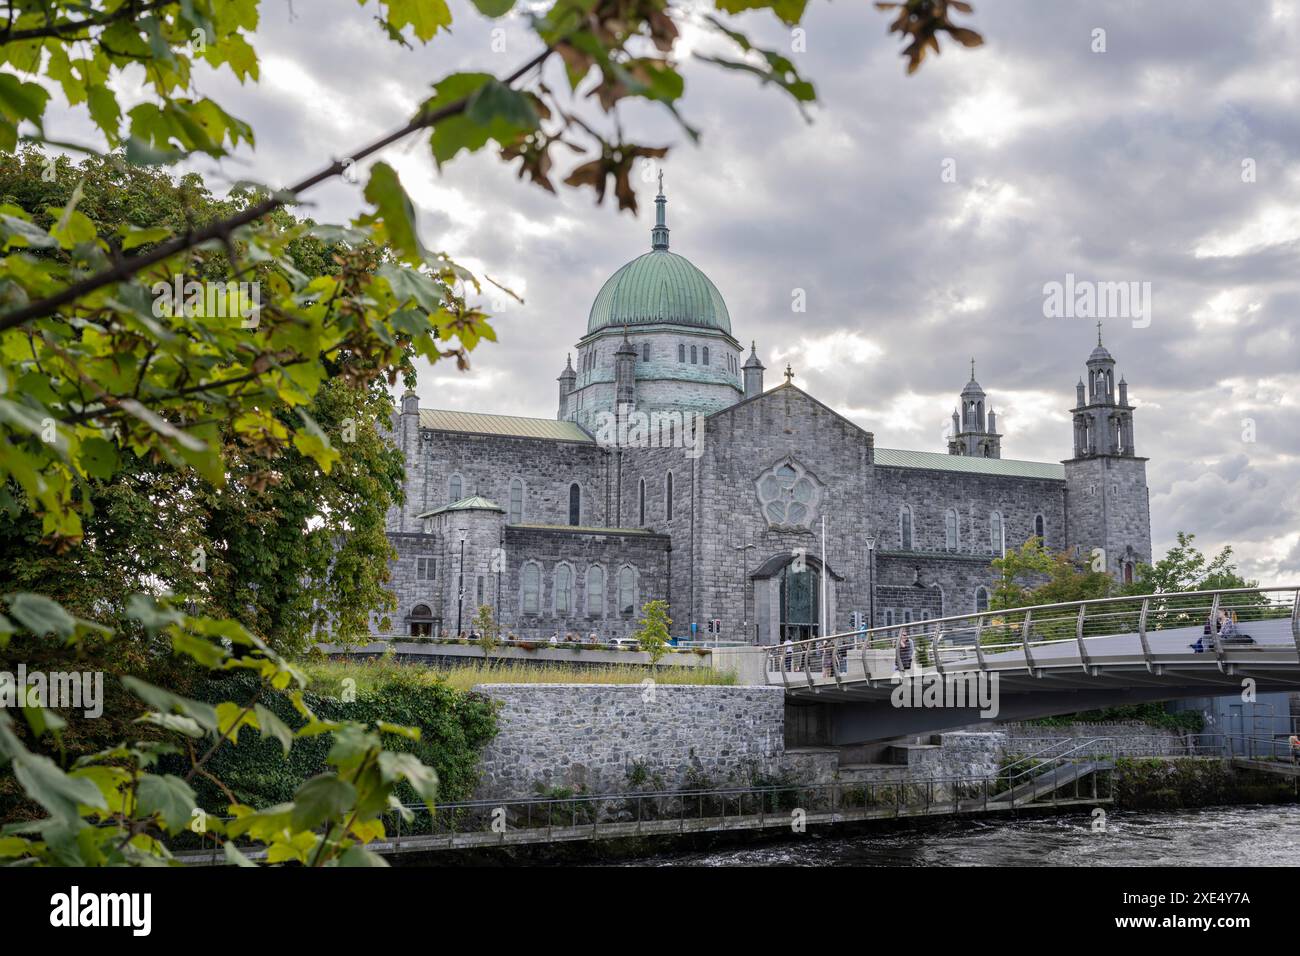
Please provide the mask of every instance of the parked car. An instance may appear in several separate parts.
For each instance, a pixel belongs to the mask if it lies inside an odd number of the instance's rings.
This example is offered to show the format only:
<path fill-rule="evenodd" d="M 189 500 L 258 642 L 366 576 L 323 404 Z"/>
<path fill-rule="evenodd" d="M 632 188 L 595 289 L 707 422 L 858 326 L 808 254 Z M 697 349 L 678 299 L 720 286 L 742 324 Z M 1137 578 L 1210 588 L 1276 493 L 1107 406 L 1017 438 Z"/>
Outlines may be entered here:
<path fill-rule="evenodd" d="M 607 646 L 613 649 L 626 650 L 635 650 L 639 649 L 639 641 L 632 638 L 613 638 L 607 642 Z"/>

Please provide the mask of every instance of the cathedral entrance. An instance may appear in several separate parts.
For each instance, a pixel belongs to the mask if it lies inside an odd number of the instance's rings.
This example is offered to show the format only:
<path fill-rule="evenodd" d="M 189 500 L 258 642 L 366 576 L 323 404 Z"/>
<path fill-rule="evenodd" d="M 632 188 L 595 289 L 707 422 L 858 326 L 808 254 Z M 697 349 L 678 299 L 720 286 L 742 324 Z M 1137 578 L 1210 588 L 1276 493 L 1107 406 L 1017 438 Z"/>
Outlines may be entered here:
<path fill-rule="evenodd" d="M 798 642 L 819 636 L 821 577 L 819 571 L 806 564 L 802 570 L 796 570 L 792 562 L 782 570 L 778 579 L 780 641 L 790 640 Z"/>

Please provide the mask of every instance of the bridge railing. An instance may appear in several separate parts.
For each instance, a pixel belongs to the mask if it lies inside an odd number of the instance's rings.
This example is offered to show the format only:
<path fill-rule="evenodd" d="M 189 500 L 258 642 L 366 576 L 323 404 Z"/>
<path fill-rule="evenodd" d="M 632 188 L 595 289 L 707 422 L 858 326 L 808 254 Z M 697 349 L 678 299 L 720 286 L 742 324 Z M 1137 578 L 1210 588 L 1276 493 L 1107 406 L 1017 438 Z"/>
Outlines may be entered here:
<path fill-rule="evenodd" d="M 788 686 L 806 683 L 880 678 L 894 672 L 988 669 L 989 658 L 1009 652 L 1021 652 L 1016 665 L 1032 669 L 1047 658 L 1061 664 L 1063 656 L 1087 667 L 1089 638 L 1119 635 L 1138 635 L 1141 657 L 1151 661 L 1150 634 L 1179 627 L 1208 632 L 1200 649 L 1218 654 L 1226 647 L 1268 644 L 1293 647 L 1300 656 L 1300 586 L 1123 596 L 971 613 L 876 627 L 772 646 L 767 653 L 766 670 Z M 1258 637 L 1250 633 L 1253 626 L 1266 622 L 1279 624 Z"/>

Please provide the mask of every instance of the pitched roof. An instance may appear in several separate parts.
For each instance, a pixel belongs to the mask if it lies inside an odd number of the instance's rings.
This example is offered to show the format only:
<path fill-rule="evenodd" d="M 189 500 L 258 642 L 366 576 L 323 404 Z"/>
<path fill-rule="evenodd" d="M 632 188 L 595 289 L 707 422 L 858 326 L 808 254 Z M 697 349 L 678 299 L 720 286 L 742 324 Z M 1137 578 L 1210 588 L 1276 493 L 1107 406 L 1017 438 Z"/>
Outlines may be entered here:
<path fill-rule="evenodd" d="M 418 515 L 417 518 L 427 518 L 441 513 L 474 510 L 486 510 L 504 513 L 504 508 L 492 501 L 481 496 L 473 495 Z"/>
<path fill-rule="evenodd" d="M 419 426 L 424 428 L 442 431 L 589 443 L 594 443 L 594 438 L 574 422 L 537 418 L 421 408 L 419 412 Z"/>
<path fill-rule="evenodd" d="M 1007 459 L 997 459 L 941 453 L 875 448 L 875 464 L 883 466 L 1017 477 L 1064 480 L 1064 467 L 1060 464 Z"/>

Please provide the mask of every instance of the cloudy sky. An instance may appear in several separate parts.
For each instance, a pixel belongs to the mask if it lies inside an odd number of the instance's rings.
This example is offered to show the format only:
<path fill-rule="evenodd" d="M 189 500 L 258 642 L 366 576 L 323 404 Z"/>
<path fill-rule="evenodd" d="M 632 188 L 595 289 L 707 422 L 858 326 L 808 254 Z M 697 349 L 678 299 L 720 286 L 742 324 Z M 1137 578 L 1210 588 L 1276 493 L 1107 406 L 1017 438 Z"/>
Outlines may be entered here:
<path fill-rule="evenodd" d="M 709 274 L 726 298 L 737 338 L 757 341 L 771 384 L 788 361 L 800 385 L 871 432 L 880 446 L 942 451 L 947 423 L 972 358 L 1001 422 L 1004 457 L 1057 461 L 1070 454 L 1072 389 L 1097 338 L 1093 319 L 1045 317 L 1043 284 L 1064 279 L 1151 283 L 1151 319 L 1106 321 L 1104 336 L 1130 386 L 1138 453 L 1147 456 L 1156 554 L 1185 529 L 1208 549 L 1233 544 L 1245 573 L 1271 583 L 1300 581 L 1300 360 L 1296 324 L 1300 295 L 1300 12 L 1287 0 L 1043 3 L 1038 0 L 979 2 L 969 22 L 987 38 L 979 51 L 951 47 L 907 78 L 885 15 L 867 3 L 812 0 L 805 22 L 806 52 L 791 54 L 820 93 L 808 124 L 784 96 L 739 75 L 687 61 L 684 113 L 705 135 L 693 147 L 660 112 L 630 108 L 623 121 L 643 142 L 676 144 L 664 165 L 673 247 Z M 557 376 L 602 283 L 621 264 L 648 249 L 653 185 L 647 174 L 640 218 L 593 205 L 589 191 L 554 197 L 524 183 L 487 152 L 436 170 L 421 140 L 387 151 L 419 207 L 423 239 L 517 289 L 527 302 L 503 309 L 496 323 L 501 342 L 476 352 L 471 373 L 427 369 L 420 383 L 421 405 L 553 417 Z M 356 0 L 263 0 L 260 84 L 241 87 L 224 75 L 198 74 L 199 88 L 254 125 L 258 147 L 205 172 L 215 187 L 244 177 L 283 184 L 401 123 L 439 77 L 458 69 L 508 70 L 534 53 L 518 14 L 494 25 L 459 2 L 455 32 L 408 52 L 389 43 Z M 362 208 L 360 186 L 338 183 L 314 193 L 313 217 L 342 222 Z M 767 15 L 737 20 L 765 45 L 790 50 L 791 37 Z M 682 53 L 709 47 L 686 21 Z M 791 311 L 794 289 L 806 290 L 807 312 Z M 505 50 L 493 51 L 492 26 L 504 25 Z M 51 136 L 84 128 L 71 115 Z"/>

